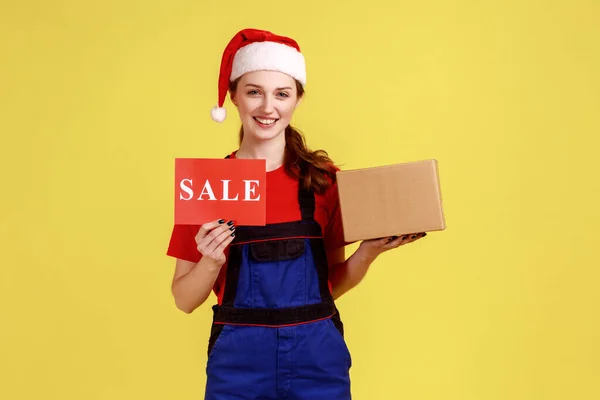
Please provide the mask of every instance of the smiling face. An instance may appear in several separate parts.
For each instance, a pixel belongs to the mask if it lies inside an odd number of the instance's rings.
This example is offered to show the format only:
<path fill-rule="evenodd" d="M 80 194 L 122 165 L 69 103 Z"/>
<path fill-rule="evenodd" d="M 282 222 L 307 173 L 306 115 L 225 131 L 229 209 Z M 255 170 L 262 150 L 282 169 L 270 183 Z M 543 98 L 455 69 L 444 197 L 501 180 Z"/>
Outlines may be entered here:
<path fill-rule="evenodd" d="M 231 97 L 238 110 L 244 131 L 244 136 L 256 140 L 268 140 L 274 138 L 283 133 L 285 129 L 290 123 L 294 111 L 301 100 L 301 94 L 299 97 L 296 81 L 288 75 L 280 72 L 272 71 L 255 71 L 244 74 L 238 81 L 236 87 Z"/>

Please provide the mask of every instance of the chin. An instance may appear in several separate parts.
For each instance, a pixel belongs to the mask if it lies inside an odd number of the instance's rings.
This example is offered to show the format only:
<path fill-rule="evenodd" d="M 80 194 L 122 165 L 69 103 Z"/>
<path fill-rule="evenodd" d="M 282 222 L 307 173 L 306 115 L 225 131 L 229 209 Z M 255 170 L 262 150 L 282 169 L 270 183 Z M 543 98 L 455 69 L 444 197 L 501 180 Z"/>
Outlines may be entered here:
<path fill-rule="evenodd" d="M 270 140 L 275 138 L 281 134 L 283 134 L 282 130 L 279 132 L 252 132 L 252 136 L 257 139 L 260 140 Z"/>

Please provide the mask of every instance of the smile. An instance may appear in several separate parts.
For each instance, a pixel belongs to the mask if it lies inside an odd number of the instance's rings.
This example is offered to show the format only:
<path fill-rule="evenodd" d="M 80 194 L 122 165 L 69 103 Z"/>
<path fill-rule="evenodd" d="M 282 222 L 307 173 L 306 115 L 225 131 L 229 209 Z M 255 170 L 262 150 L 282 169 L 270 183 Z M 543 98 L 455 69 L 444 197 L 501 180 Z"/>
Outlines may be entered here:
<path fill-rule="evenodd" d="M 256 117 L 253 117 L 256 121 L 263 125 L 271 125 L 278 121 L 278 119 L 268 119 Z"/>

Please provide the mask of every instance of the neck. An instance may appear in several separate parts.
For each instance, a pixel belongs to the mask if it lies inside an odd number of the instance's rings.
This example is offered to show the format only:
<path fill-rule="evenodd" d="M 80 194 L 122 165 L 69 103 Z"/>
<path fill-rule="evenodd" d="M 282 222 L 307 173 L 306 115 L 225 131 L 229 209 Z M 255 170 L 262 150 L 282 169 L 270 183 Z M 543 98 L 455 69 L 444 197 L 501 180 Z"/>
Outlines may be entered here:
<path fill-rule="evenodd" d="M 272 139 L 263 141 L 257 140 L 253 140 L 249 135 L 245 135 L 236 154 L 236 158 L 243 159 L 262 159 L 266 160 L 266 171 L 272 171 L 282 166 L 283 166 L 285 149 L 285 135 L 283 132 Z"/>

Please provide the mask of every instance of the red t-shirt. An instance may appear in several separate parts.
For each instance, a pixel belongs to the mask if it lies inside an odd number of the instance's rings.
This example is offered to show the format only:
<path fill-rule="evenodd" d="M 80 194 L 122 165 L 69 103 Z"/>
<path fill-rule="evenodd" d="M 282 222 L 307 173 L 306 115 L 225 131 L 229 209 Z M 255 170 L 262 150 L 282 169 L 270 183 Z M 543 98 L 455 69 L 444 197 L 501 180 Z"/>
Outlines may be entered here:
<path fill-rule="evenodd" d="M 287 174 L 283 166 L 275 170 L 266 173 L 266 223 L 271 224 L 301 220 L 301 214 L 298 202 L 298 189 L 299 181 Z M 337 184 L 333 183 L 323 194 L 315 194 L 315 219 L 321 226 L 323 232 L 325 245 L 327 251 L 333 250 L 349 244 L 344 241 L 338 194 Z M 199 225 L 175 225 L 173 229 L 172 234 L 168 248 L 167 255 L 196 263 L 201 259 L 201 255 L 196 246 L 195 237 L 200 227 Z M 226 263 L 222 268 L 213 289 L 218 298 L 220 304 L 222 298 L 226 267 Z M 235 151 L 230 157 L 235 159 Z M 222 216 L 226 221 L 228 216 Z"/>

